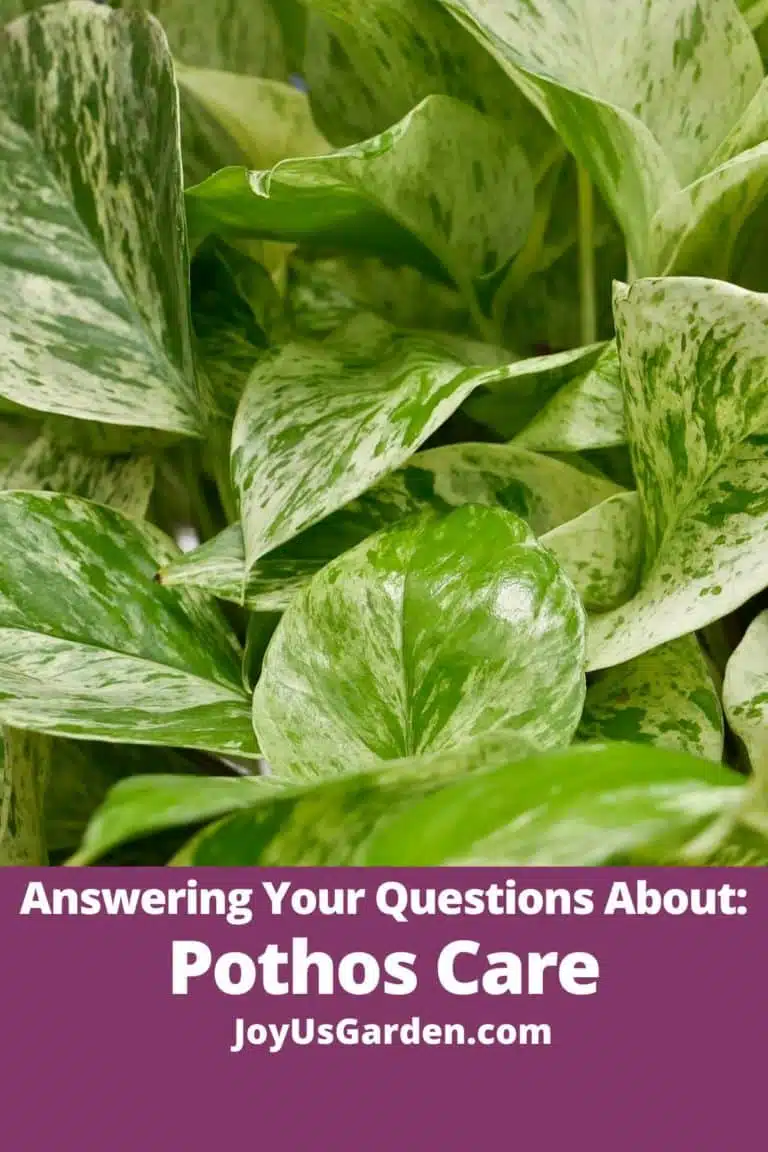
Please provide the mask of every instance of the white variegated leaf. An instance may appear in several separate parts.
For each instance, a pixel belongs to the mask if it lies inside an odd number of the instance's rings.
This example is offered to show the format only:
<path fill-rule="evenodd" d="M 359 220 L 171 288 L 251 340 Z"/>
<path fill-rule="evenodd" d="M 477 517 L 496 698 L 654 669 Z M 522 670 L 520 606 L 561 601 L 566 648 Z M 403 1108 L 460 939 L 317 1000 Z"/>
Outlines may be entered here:
<path fill-rule="evenodd" d="M 0 394 L 27 408 L 85 420 L 197 436 L 203 425 L 202 401 L 195 384 L 188 299 L 188 274 L 176 91 L 171 60 L 162 31 L 154 20 L 72 0 L 24 16 L 0 33 Z"/>
<path fill-rule="evenodd" d="M 730 0 L 708 0 L 705 8 L 699 0 L 561 0 L 441 0 L 444 6 L 482 41 L 544 114 L 595 181 L 624 228 L 633 267 L 640 276 L 659 271 L 652 266 L 649 239 L 651 220 L 666 199 L 707 170 L 709 159 L 740 118 L 763 80 L 759 54 L 748 28 Z"/>
<path fill-rule="evenodd" d="M 298 588 L 335 557 L 377 531 L 409 516 L 430 508 L 442 512 L 466 503 L 502 506 L 522 517 L 538 536 L 614 495 L 619 490 L 610 480 L 583 471 L 566 462 L 509 445 L 465 444 L 441 447 L 416 454 L 406 464 L 353 501 L 262 558 L 252 568 L 243 594 L 245 566 L 241 526 L 231 526 L 160 573 L 162 583 L 193 586 L 261 612 L 285 609 Z"/>
<path fill-rule="evenodd" d="M 468 504 L 441 518 L 429 513 L 372 537 L 328 565 L 294 599 L 275 630 L 254 695 L 254 724 L 264 755 L 277 773 L 308 777 L 374 766 L 377 761 L 456 749 L 485 734 L 513 731 L 538 748 L 567 746 L 575 730 L 584 702 L 583 654 L 585 621 L 578 595 L 549 552 L 539 545 L 524 522 L 507 511 Z"/>
<path fill-rule="evenodd" d="M 60 735 L 142 744 L 166 744 L 256 756 L 247 697 L 241 686 L 241 650 L 217 611 L 190 592 L 160 587 L 153 579 L 157 569 L 178 556 L 178 549 L 155 528 L 128 519 L 113 509 L 60 494 L 13 492 L 0 495 L 0 528 L 4 545 L 0 557 L 0 721 L 9 725 Z"/>
<path fill-rule="evenodd" d="M 768 612 L 764 611 L 755 618 L 727 665 L 723 689 L 723 701 L 730 725 L 746 746 L 754 773 L 764 785 L 768 782 Z"/>
<path fill-rule="evenodd" d="M 696 631 L 736 609 L 768 584 L 768 435 L 768 390 L 765 386 L 768 358 L 765 334 L 768 321 L 768 297 L 719 282 L 700 279 L 642 280 L 616 289 L 616 317 L 625 393 L 627 432 L 645 525 L 643 572 L 639 590 L 627 604 L 592 622 L 589 639 L 590 667 L 594 669 L 616 665 L 677 637 Z"/>
<path fill-rule="evenodd" d="M 686 752 L 720 762 L 723 751 L 724 725 L 719 695 L 702 649 L 694 635 L 672 641 L 619 666 L 597 673 L 588 685 L 586 701 L 577 736 L 580 740 L 640 742 Z"/>

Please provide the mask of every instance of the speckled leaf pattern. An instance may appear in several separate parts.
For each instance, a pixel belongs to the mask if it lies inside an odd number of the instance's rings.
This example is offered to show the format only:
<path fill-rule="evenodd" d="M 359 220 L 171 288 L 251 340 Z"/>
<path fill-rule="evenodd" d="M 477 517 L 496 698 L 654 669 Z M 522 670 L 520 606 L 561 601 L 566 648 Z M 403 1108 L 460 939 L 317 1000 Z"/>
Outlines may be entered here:
<path fill-rule="evenodd" d="M 538 536 L 616 494 L 618 488 L 609 480 L 583 472 L 569 463 L 509 445 L 463 444 L 432 449 L 415 455 L 402 467 L 376 484 L 361 496 L 259 560 L 251 570 L 243 594 L 244 552 L 241 528 L 232 525 L 161 572 L 162 583 L 185 585 L 206 590 L 211 594 L 265 612 L 285 609 L 297 590 L 331 560 L 379 530 L 428 508 L 443 512 L 466 503 L 503 506 L 524 519 Z"/>
<path fill-rule="evenodd" d="M 642 564 L 643 532 L 642 514 L 636 492 L 618 493 L 575 519 L 555 528 L 543 536 L 541 542 L 553 553 L 576 587 L 588 611 L 593 614 L 604 613 L 628 601 L 636 590 Z"/>
<path fill-rule="evenodd" d="M 723 751 L 724 725 L 718 692 L 702 649 L 695 637 L 689 636 L 672 641 L 619 666 L 597 673 L 588 686 L 584 711 L 577 734 L 578 739 L 600 741 L 611 740 L 645 743 L 681 751 L 720 762 Z"/>
<path fill-rule="evenodd" d="M 666 274 L 703 276 L 718 279 L 738 279 L 737 255 L 739 237 L 746 223 L 768 195 L 768 143 L 761 143 L 726 161 L 674 196 L 663 205 L 653 221 L 653 242 L 658 252 L 653 261 L 658 270 Z"/>
<path fill-rule="evenodd" d="M 351 144 L 381 131 L 403 117 L 425 97 L 437 93 L 455 97 L 487 113 L 510 120 L 516 140 L 523 143 L 532 158 L 552 147 L 554 137 L 543 118 L 529 105 L 490 54 L 432 0 L 367 0 L 363 6 L 356 0 L 304 0 L 310 12 L 305 72 L 314 104 L 335 144 Z"/>
<path fill-rule="evenodd" d="M 159 26 L 147 16 L 131 16 L 77 0 L 44 8 L 9 25 L 2 37 L 0 60 L 0 394 L 27 408 L 101 422 L 196 436 L 204 419 L 194 375 L 188 300 L 188 276 L 176 90 L 167 44 Z"/>
<path fill-rule="evenodd" d="M 614 345 L 591 346 L 519 360 L 498 367 L 495 374 L 488 373 L 482 384 L 463 406 L 470 416 L 502 437 L 534 450 L 571 452 L 612 446 L 624 442 L 623 402 Z"/>
<path fill-rule="evenodd" d="M 277 773 L 310 776 L 362 768 L 381 760 L 453 749 L 487 732 L 516 731 L 535 746 L 556 747 L 570 742 L 584 702 L 584 612 L 572 585 L 522 520 L 506 511 L 468 504 L 441 518 L 429 513 L 367 540 L 326 567 L 290 604 L 272 639 L 254 697 L 254 724 L 264 755 Z"/>
<path fill-rule="evenodd" d="M 483 376 L 424 336 L 402 334 L 375 318 L 361 317 L 320 344 L 292 343 L 258 364 L 248 382 L 233 425 L 231 463 L 233 480 L 239 495 L 248 573 L 259 558 L 364 492 L 371 484 L 403 463 L 458 407 Z"/>
<path fill-rule="evenodd" d="M 590 667 L 599 668 L 621 663 L 658 645 L 701 628 L 737 608 L 768 584 L 768 436 L 768 391 L 764 386 L 768 357 L 765 340 L 768 298 L 714 280 L 672 279 L 639 281 L 616 289 L 616 319 L 625 388 L 627 431 L 645 524 L 644 568 L 641 586 L 631 602 L 593 622 L 590 631 Z"/>
<path fill-rule="evenodd" d="M 47 863 L 47 853 L 43 814 L 44 795 L 51 772 L 51 757 L 52 741 L 36 734 L 5 728 L 0 733 L 0 866 L 39 866 Z"/>
<path fill-rule="evenodd" d="M 281 796 L 265 794 L 246 812 L 238 813 L 200 832 L 183 848 L 173 863 L 180 865 L 352 865 L 364 863 L 365 845 L 377 828 L 395 818 L 403 809 L 444 786 L 449 780 L 519 761 L 531 754 L 531 748 L 517 732 L 506 732 L 482 736 L 457 750 L 391 761 L 365 772 L 352 771 L 330 779 L 306 783 L 286 782 Z"/>
<path fill-rule="evenodd" d="M 727 665 L 723 689 L 723 701 L 730 725 L 746 746 L 753 771 L 763 785 L 768 783 L 768 612 L 764 611 L 753 620 L 740 644 Z"/>
<path fill-rule="evenodd" d="M 174 54 L 185 66 L 225 69 L 251 75 L 283 79 L 287 73 L 283 36 L 276 10 L 282 0 L 205 0 L 204 4 L 196 0 L 111 0 L 114 6 L 129 10 L 151 12 L 163 26 Z"/>
<path fill-rule="evenodd" d="M 203 831 L 180 853 L 175 863 L 199 866 L 439 865 L 452 862 L 536 865 L 608 864 L 618 859 L 671 859 L 689 840 L 737 807 L 743 794 L 739 775 L 688 755 L 624 744 L 579 747 L 525 758 L 525 748 L 506 745 L 499 736 L 472 749 L 388 764 L 374 771 L 351 774 L 264 799 L 247 812 L 239 812 Z"/>
<path fill-rule="evenodd" d="M 240 685 L 240 649 L 216 610 L 189 592 L 161 588 L 154 582 L 155 571 L 179 552 L 157 529 L 131 521 L 113 509 L 59 494 L 13 492 L 0 495 L 0 526 L 4 543 L 0 563 L 0 720 L 8 725 L 61 735 L 144 744 L 168 744 L 256 756 L 247 698 Z"/>
<path fill-rule="evenodd" d="M 533 181 L 525 155 L 510 140 L 507 126 L 445 96 L 428 97 L 384 134 L 328 155 L 287 160 L 267 171 L 253 172 L 235 168 L 226 169 L 186 192 L 190 226 L 196 236 L 210 231 L 239 232 L 277 240 L 359 250 L 446 273 L 469 294 L 474 280 L 504 266 L 523 243 L 533 212 Z M 429 178 L 433 171 L 441 173 L 438 183 Z"/>
<path fill-rule="evenodd" d="M 208 822 L 240 808 L 248 808 L 265 796 L 269 798 L 282 790 L 281 782 L 270 776 L 244 778 L 171 776 L 166 775 L 146 776 L 137 775 L 121 781 L 112 790 L 89 824 L 78 850 L 69 862 L 78 865 L 89 864 L 121 844 L 163 830 Z"/>
<path fill-rule="evenodd" d="M 453 783 L 411 807 L 377 831 L 366 846 L 365 863 L 372 865 L 396 865 L 598 866 L 616 863 L 674 863 L 695 839 L 734 813 L 745 792 L 741 777 L 733 771 L 687 754 L 633 744 L 607 744 L 576 747 L 508 765 Z"/>
<path fill-rule="evenodd" d="M 146 514 L 155 479 L 155 467 L 153 459 L 147 456 L 110 458 L 89 456 L 62 445 L 48 435 L 40 435 L 4 469 L 0 469 L 0 490 L 10 489 L 64 492 L 118 508 L 128 516 L 141 520 Z"/>
<path fill-rule="evenodd" d="M 443 5 L 484 43 L 557 130 L 570 150 L 584 164 L 623 226 L 634 269 L 642 276 L 659 270 L 650 266 L 649 233 L 652 218 L 667 197 L 705 172 L 708 160 L 742 115 L 763 79 L 760 56 L 746 24 L 730 0 L 571 0 L 442 0 Z"/>

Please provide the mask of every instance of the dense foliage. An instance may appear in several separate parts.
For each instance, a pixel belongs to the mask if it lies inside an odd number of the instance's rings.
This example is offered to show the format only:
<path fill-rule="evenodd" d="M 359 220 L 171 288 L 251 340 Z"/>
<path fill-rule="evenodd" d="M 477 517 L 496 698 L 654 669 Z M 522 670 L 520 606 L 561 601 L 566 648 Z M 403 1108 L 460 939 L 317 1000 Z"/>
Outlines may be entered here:
<path fill-rule="evenodd" d="M 767 862 L 768 846 L 768 305 L 768 82 L 763 76 L 768 4 L 715 0 L 164 0 L 115 4 L 0 1 L 0 602 L 0 860 L 5 863 L 446 863 Z"/>

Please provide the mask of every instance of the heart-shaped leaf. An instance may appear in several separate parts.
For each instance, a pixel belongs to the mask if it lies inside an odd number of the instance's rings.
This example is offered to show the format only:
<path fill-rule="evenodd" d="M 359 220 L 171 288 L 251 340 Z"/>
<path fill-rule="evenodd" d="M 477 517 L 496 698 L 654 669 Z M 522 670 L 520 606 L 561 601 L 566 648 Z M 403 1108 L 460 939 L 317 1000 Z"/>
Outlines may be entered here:
<path fill-rule="evenodd" d="M 262 173 L 236 168 L 225 169 L 186 193 L 192 234 L 201 237 L 212 231 L 229 231 L 289 242 L 303 242 L 378 255 L 416 265 L 430 271 L 441 269 L 473 299 L 473 281 L 504 267 L 523 243 L 533 211 L 533 181 L 524 153 L 510 142 L 507 126 L 447 97 L 431 96 L 383 134 L 326 156 L 289 159 Z M 439 168 L 442 177 L 437 184 L 427 181 L 427 173 Z"/>
<path fill-rule="evenodd" d="M 153 578 L 158 568 L 179 554 L 174 545 L 155 528 L 131 521 L 115 510 L 64 495 L 15 492 L 0 494 L 0 533 L 4 542 L 0 562 L 0 721 L 6 724 L 66 736 L 201 748 L 252 756 L 257 754 L 249 717 L 248 698 L 241 685 L 240 650 L 217 611 L 190 593 L 158 587 Z"/>
<path fill-rule="evenodd" d="M 51 5 L 10 24 L 0 36 L 0 396 L 29 408 L 87 420 L 187 435 L 200 435 L 204 419 L 193 368 L 188 294 L 188 266 L 178 134 L 177 93 L 164 33 L 153 19 L 78 2 Z"/>
<path fill-rule="evenodd" d="M 754 773 L 763 782 L 768 781 L 768 612 L 764 611 L 752 621 L 742 641 L 728 662 L 723 687 L 723 701 L 730 725 L 746 746 Z"/>
<path fill-rule="evenodd" d="M 509 445 L 460 443 L 417 453 L 403 466 L 356 499 L 259 560 L 251 570 L 243 595 L 245 561 L 241 527 L 231 526 L 160 573 L 161 583 L 202 588 L 211 594 L 265 613 L 286 608 L 297 590 L 330 561 L 377 531 L 428 508 L 443 512 L 470 502 L 504 507 L 522 517 L 538 536 L 548 532 L 565 518 L 569 520 L 616 493 L 616 485 L 602 477 L 585 472 L 568 463 Z M 563 554 L 576 541 L 561 545 Z M 601 601 L 602 610 L 612 605 Z"/>
<path fill-rule="evenodd" d="M 614 740 L 645 743 L 686 752 L 720 762 L 723 751 L 724 725 L 719 695 L 703 652 L 695 637 L 689 636 L 673 641 L 619 666 L 597 673 L 588 686 L 584 711 L 578 730 L 579 738 L 588 741 Z"/>
<path fill-rule="evenodd" d="M 254 697 L 254 724 L 265 757 L 278 773 L 307 777 L 363 767 L 385 760 L 456 748 L 485 733 L 512 730 L 537 747 L 558 747 L 569 743 L 581 713 L 585 688 L 583 669 L 584 611 L 572 585 L 522 520 L 503 510 L 467 504 L 441 519 L 429 513 L 371 538 L 327 566 L 295 598 L 283 616 L 268 649 Z"/>
<path fill-rule="evenodd" d="M 768 298 L 724 283 L 699 279 L 642 280 L 616 289 L 615 310 L 625 391 L 627 432 L 645 525 L 644 564 L 640 589 L 629 603 L 591 623 L 589 644 L 592 669 L 619 664 L 660 644 L 699 629 L 737 608 L 768 584 L 768 436 L 768 392 L 765 387 L 768 356 L 765 339 Z"/>
<path fill-rule="evenodd" d="M 749 29 L 730 0 L 708 0 L 705 13 L 699 0 L 665 0 L 639 4 L 632 0 L 587 0 L 575 6 L 568 0 L 537 0 L 536 4 L 507 0 L 441 0 L 444 6 L 485 44 L 560 134 L 565 143 L 591 175 L 621 223 L 636 274 L 647 275 L 660 270 L 650 266 L 650 227 L 654 214 L 671 194 L 705 172 L 709 159 L 740 118 L 762 81 L 762 65 Z"/>

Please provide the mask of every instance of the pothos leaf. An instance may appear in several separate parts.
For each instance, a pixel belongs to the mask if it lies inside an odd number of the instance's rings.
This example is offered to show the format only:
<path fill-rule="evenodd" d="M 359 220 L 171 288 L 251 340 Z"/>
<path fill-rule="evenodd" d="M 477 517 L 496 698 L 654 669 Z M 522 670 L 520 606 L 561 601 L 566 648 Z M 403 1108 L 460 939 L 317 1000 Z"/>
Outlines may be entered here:
<path fill-rule="evenodd" d="M 768 436 L 768 394 L 763 384 L 766 368 L 765 327 L 768 316 L 768 298 L 722 283 L 698 279 L 643 280 L 616 289 L 616 317 L 625 393 L 627 431 L 646 529 L 642 581 L 636 595 L 624 606 L 592 622 L 589 643 L 592 669 L 619 664 L 660 644 L 699 629 L 739 607 L 768 584 Z"/>
<path fill-rule="evenodd" d="M 577 6 L 565 0 L 541 0 L 534 4 L 521 4 L 514 0 L 441 0 L 444 6 L 485 44 L 560 134 L 567 146 L 588 170 L 622 225 L 636 274 L 654 274 L 649 245 L 650 221 L 666 199 L 706 171 L 708 160 L 739 119 L 763 79 L 759 53 L 747 27 L 730 0 L 709 0 L 705 14 L 699 0 L 669 0 L 665 3 L 636 4 L 633 0 L 589 0 Z"/>
<path fill-rule="evenodd" d="M 499 368 L 495 375 L 488 374 L 482 384 L 465 403 L 464 408 L 471 417 L 505 439 L 537 451 L 574 452 L 617 445 L 625 441 L 622 395 L 615 344 L 590 346 L 521 360 Z"/>
<path fill-rule="evenodd" d="M 203 425 L 202 403 L 195 384 L 188 299 L 188 267 L 178 136 L 177 97 L 171 61 L 161 28 L 149 18 L 73 1 L 47 7 L 11 23 L 0 36 L 0 394 L 25 407 L 76 418 L 197 436 Z"/>
<path fill-rule="evenodd" d="M 447 97 L 431 96 L 383 134 L 329 155 L 286 160 L 267 171 L 253 172 L 235 168 L 223 170 L 186 193 L 190 224 L 194 235 L 229 231 L 289 242 L 303 242 L 395 258 L 433 272 L 440 269 L 470 294 L 474 280 L 503 267 L 521 246 L 529 226 L 533 207 L 533 182 L 523 151 L 510 143 L 507 126 Z M 426 174 L 436 170 L 442 174 L 438 184 L 427 181 Z"/>
<path fill-rule="evenodd" d="M 680 753 L 623 744 L 585 746 L 526 757 L 525 746 L 506 746 L 500 735 L 473 748 L 388 764 L 367 772 L 351 774 L 261 800 L 248 811 L 236 813 L 199 834 L 181 853 L 175 863 L 198 866 L 299 865 L 439 865 L 449 863 L 537 865 L 607 864 L 641 855 L 646 860 L 668 862 L 688 841 L 738 806 L 743 794 L 739 776 L 721 767 Z"/>
<path fill-rule="evenodd" d="M 244 547 L 240 525 L 231 526 L 160 573 L 162 583 L 195 586 L 219 597 L 264 612 L 285 609 L 298 588 L 335 557 L 380 530 L 427 508 L 442 512 L 469 502 L 507 508 L 527 522 L 538 536 L 612 496 L 618 489 L 608 480 L 584 472 L 566 462 L 509 445 L 463 444 L 433 449 L 414 455 L 407 463 L 354 500 L 262 558 L 252 568 L 243 594 L 245 567 Z M 561 552 L 583 546 L 584 529 L 578 528 L 578 544 L 562 545 Z M 603 578 L 616 580 L 612 571 Z M 600 601 L 603 609 L 614 604 Z"/>
<path fill-rule="evenodd" d="M 687 636 L 661 646 L 622 665 L 597 673 L 588 687 L 584 711 L 578 730 L 578 738 L 588 741 L 614 740 L 645 743 L 686 752 L 720 762 L 723 750 L 724 727 L 719 695 L 700 645 L 694 636 Z"/>
<path fill-rule="evenodd" d="M 87 827 L 81 844 L 69 863 L 75 865 L 88 865 L 119 845 L 163 830 L 208 822 L 240 808 L 249 808 L 262 798 L 283 791 L 281 782 L 270 776 L 241 778 L 173 776 L 169 775 L 143 776 L 138 775 L 126 779 L 115 785 Z"/>
<path fill-rule="evenodd" d="M 371 538 L 327 566 L 295 597 L 279 624 L 265 656 L 262 675 L 254 694 L 254 724 L 265 757 L 277 772 L 297 776 L 329 774 L 385 760 L 454 748 L 485 733 L 513 730 L 538 747 L 559 747 L 571 741 L 584 700 L 584 613 L 573 587 L 521 519 L 503 510 L 467 504 L 441 519 L 429 513 Z"/>
<path fill-rule="evenodd" d="M 753 620 L 740 644 L 727 665 L 723 688 L 723 701 L 730 725 L 746 746 L 754 773 L 763 782 L 768 781 L 768 612 L 763 611 Z"/>
<path fill-rule="evenodd" d="M 142 744 L 168 744 L 255 756 L 257 752 L 249 719 L 248 698 L 241 687 L 239 647 L 218 613 L 191 594 L 159 587 L 153 580 L 156 570 L 179 552 L 156 528 L 129 520 L 115 510 L 60 494 L 12 492 L 0 494 L 0 522 L 4 547 L 0 559 L 0 722 L 59 735 Z"/>

